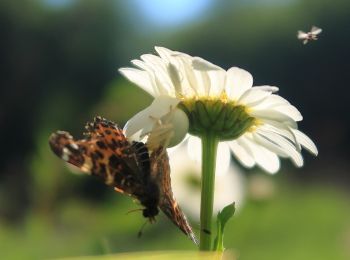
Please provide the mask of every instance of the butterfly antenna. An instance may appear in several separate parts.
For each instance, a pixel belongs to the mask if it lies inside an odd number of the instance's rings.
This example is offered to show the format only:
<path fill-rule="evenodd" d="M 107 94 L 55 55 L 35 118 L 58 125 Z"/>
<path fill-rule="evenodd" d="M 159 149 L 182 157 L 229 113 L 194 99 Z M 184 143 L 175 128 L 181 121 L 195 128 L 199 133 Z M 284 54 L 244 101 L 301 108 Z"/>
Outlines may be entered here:
<path fill-rule="evenodd" d="M 126 215 L 127 215 L 134 212 L 138 211 L 142 211 L 144 209 L 142 208 L 137 208 L 139 209 L 134 209 L 127 212 Z"/>
<path fill-rule="evenodd" d="M 145 227 L 149 221 L 147 219 L 145 222 L 141 227 L 139 231 L 137 236 L 138 236 L 139 239 L 142 235 L 143 233 L 143 231 Z"/>

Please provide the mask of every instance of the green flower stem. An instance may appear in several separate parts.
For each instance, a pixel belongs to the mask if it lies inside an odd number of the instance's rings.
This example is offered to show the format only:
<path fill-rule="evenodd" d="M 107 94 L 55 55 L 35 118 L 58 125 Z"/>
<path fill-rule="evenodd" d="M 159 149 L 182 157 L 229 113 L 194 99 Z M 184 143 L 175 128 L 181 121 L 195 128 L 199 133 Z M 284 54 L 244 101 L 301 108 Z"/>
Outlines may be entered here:
<path fill-rule="evenodd" d="M 218 144 L 219 142 L 216 136 L 212 133 L 208 133 L 201 137 L 202 145 L 202 170 L 201 193 L 201 200 L 200 223 L 201 227 L 200 234 L 200 251 L 207 251 L 212 250 L 212 221 L 213 209 L 214 195 L 215 173 L 216 157 Z"/>

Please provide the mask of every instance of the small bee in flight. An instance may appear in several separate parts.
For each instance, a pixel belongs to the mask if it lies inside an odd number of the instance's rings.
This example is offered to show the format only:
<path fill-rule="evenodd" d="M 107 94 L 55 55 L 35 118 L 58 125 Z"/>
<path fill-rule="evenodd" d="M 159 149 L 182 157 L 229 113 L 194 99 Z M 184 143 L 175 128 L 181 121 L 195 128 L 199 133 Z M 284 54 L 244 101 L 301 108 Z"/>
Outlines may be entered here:
<path fill-rule="evenodd" d="M 320 34 L 322 31 L 322 29 L 315 26 L 312 26 L 311 31 L 306 33 L 302 31 L 299 30 L 297 34 L 297 37 L 298 39 L 303 41 L 303 44 L 306 44 L 308 41 L 313 40 L 317 40 L 318 34 Z"/>

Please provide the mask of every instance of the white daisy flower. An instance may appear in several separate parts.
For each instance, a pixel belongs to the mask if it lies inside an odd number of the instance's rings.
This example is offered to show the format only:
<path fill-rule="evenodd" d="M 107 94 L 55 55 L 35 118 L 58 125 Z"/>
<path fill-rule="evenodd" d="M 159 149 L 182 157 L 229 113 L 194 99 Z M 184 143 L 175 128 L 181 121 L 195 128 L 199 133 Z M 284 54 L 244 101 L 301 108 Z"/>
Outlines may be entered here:
<path fill-rule="evenodd" d="M 250 73 L 242 69 L 235 67 L 225 70 L 203 59 L 161 47 L 155 47 L 159 56 L 150 54 L 142 55 L 140 60 L 131 60 L 137 68 L 123 68 L 119 70 L 124 76 L 154 97 L 155 99 L 151 106 L 142 111 L 129 120 L 124 129 L 127 137 L 140 139 L 146 136 L 154 127 L 157 120 L 162 120 L 165 116 L 172 125 L 172 137 L 168 146 L 178 145 L 185 137 L 201 136 L 209 132 L 214 133 L 220 141 L 224 142 L 225 149 L 229 148 L 237 159 L 245 166 L 250 168 L 257 165 L 271 174 L 277 172 L 280 166 L 279 157 L 290 158 L 296 166 L 300 167 L 304 164 L 301 152 L 302 147 L 315 155 L 319 152 L 310 138 L 298 130 L 297 122 L 302 120 L 302 114 L 285 99 L 277 95 L 278 88 L 274 86 L 253 86 L 253 78 Z M 191 154 L 195 156 L 193 145 Z"/>

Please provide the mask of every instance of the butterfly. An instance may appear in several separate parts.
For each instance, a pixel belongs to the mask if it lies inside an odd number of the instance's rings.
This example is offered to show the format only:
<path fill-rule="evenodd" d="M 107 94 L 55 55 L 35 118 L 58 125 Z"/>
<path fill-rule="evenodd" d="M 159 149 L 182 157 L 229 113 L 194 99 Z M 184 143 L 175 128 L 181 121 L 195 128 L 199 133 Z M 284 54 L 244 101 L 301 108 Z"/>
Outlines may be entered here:
<path fill-rule="evenodd" d="M 322 29 L 315 26 L 312 26 L 311 31 L 306 33 L 302 31 L 298 31 L 297 36 L 298 39 L 303 41 L 303 44 L 306 44 L 308 41 L 313 40 L 317 40 L 318 38 L 318 33 L 319 35 L 322 31 Z"/>
<path fill-rule="evenodd" d="M 145 218 L 148 218 L 151 223 L 155 221 L 155 216 L 159 214 L 159 209 L 184 233 L 196 244 L 198 244 L 197 240 L 185 216 L 173 196 L 171 185 L 169 159 L 166 149 L 161 146 L 149 152 L 149 150 L 146 143 L 133 141 L 129 142 L 120 128 L 114 123 L 101 117 L 95 117 L 93 122 L 87 123 L 86 128 L 85 138 L 80 140 L 75 140 L 68 132 L 62 131 L 58 131 L 50 136 L 49 140 L 49 144 L 53 152 L 59 157 L 65 161 L 77 167 L 82 171 L 91 175 L 96 176 L 108 185 L 113 187 L 116 191 L 130 196 L 138 200 L 143 207 L 142 213 Z"/>

